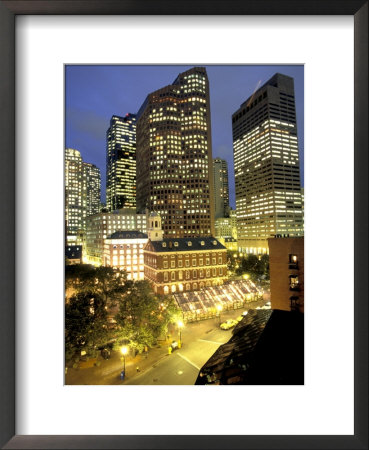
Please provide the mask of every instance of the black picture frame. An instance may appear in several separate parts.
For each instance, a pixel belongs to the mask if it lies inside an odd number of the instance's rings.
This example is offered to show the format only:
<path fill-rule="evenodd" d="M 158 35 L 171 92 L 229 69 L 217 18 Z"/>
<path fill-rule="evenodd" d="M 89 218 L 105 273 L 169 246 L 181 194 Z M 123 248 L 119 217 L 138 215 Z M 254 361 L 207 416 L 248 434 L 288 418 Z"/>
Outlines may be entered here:
<path fill-rule="evenodd" d="M 122 449 L 244 449 L 368 449 L 368 214 L 368 2 L 363 0 L 230 0 L 226 2 L 218 0 L 188 0 L 184 3 L 171 0 L 41 0 L 12 0 L 0 2 L 0 204 L 4 206 L 0 221 L 2 258 L 0 264 L 0 445 L 7 449 L 72 449 L 93 449 L 97 448 Z M 120 14 L 127 15 L 136 14 L 157 15 L 161 14 L 220 15 L 354 15 L 355 66 L 354 147 L 355 193 L 354 290 L 355 345 L 354 379 L 355 383 L 354 402 L 354 435 L 332 436 L 252 436 L 248 435 L 220 436 L 47 436 L 15 436 L 15 297 L 16 288 L 15 269 L 15 49 L 15 16 L 21 14 Z"/>

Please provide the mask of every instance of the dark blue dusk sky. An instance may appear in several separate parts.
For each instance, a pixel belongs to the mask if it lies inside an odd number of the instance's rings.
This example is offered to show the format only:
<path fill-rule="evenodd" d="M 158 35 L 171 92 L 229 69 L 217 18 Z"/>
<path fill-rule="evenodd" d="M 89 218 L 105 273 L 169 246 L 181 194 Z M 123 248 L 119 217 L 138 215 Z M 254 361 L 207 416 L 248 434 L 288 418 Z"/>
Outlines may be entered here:
<path fill-rule="evenodd" d="M 84 161 L 92 163 L 100 168 L 102 179 L 102 200 L 105 201 L 105 182 L 106 133 L 112 115 L 124 115 L 129 112 L 136 113 L 148 94 L 173 82 L 178 74 L 193 66 L 165 65 L 161 66 L 107 65 L 67 65 L 65 77 L 66 107 L 66 124 L 65 145 L 80 151 Z M 304 124 L 304 69 L 302 65 L 223 65 L 206 65 L 210 87 L 211 122 L 212 128 L 212 157 L 220 157 L 227 160 L 229 169 L 230 197 L 231 207 L 235 207 L 231 116 L 254 91 L 256 87 L 262 85 L 277 72 L 293 77 L 295 81 L 296 110 L 297 114 L 301 177 L 303 186 Z"/>

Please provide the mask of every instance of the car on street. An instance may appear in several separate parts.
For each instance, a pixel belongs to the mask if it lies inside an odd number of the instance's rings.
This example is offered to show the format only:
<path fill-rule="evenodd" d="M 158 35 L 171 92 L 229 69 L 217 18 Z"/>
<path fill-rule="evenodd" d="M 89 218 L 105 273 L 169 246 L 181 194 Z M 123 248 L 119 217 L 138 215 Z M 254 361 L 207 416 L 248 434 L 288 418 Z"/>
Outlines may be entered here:
<path fill-rule="evenodd" d="M 227 321 L 222 323 L 220 326 L 221 329 L 224 330 L 228 330 L 234 327 L 238 322 L 236 320 L 232 319 L 228 319 Z"/>
<path fill-rule="evenodd" d="M 178 342 L 176 341 L 172 341 L 171 346 L 172 350 L 174 350 L 178 348 Z"/>
<path fill-rule="evenodd" d="M 266 310 L 267 309 L 271 309 L 271 306 L 266 304 L 262 306 L 261 309 Z"/>

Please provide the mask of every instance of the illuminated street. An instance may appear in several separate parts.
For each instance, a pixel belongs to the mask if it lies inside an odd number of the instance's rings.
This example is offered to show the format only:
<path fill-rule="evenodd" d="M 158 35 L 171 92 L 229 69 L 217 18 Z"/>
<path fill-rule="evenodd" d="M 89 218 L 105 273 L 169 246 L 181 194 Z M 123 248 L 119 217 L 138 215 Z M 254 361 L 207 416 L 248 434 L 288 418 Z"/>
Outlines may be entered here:
<path fill-rule="evenodd" d="M 160 348 L 151 349 L 147 359 L 140 355 L 134 359 L 126 358 L 126 377 L 123 382 L 119 376 L 123 366 L 120 355 L 114 352 L 110 360 L 99 359 L 102 364 L 98 367 L 88 367 L 77 370 L 69 368 L 66 377 L 66 384 L 93 384 L 100 385 L 104 384 L 117 385 L 121 384 L 164 385 L 194 384 L 200 369 L 220 345 L 228 341 L 232 334 L 232 330 L 220 330 L 219 325 L 219 318 L 186 324 L 183 329 L 182 334 L 183 348 L 174 350 L 172 354 L 168 355 L 168 343 L 163 342 Z M 222 312 L 221 317 L 222 322 L 240 315 L 247 308 Z M 171 339 L 178 341 L 177 329 L 173 331 Z M 264 301 L 251 303 L 253 308 L 263 305 Z M 137 365 L 140 371 L 137 373 Z"/>

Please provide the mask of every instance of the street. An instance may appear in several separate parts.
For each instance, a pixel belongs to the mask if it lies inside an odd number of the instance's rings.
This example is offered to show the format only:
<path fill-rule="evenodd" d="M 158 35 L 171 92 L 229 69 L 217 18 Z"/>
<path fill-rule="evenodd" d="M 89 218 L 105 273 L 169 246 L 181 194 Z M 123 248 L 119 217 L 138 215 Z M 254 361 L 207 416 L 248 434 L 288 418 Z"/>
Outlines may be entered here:
<path fill-rule="evenodd" d="M 65 378 L 65 384 L 82 385 L 119 385 L 123 384 L 134 385 L 193 385 L 201 368 L 217 349 L 221 345 L 227 342 L 232 334 L 232 330 L 223 331 L 219 327 L 219 318 L 215 318 L 186 324 L 182 331 L 182 348 L 174 350 L 170 355 L 167 348 L 172 340 L 179 341 L 178 329 L 172 326 L 168 333 L 172 336 L 169 340 L 161 342 L 156 348 L 150 349 L 148 356 L 138 355 L 134 358 L 126 357 L 126 369 L 124 381 L 119 378 L 123 367 L 121 356 L 118 352 L 113 352 L 110 360 L 104 360 L 100 356 L 97 360 L 101 363 L 97 368 L 94 364 L 95 360 L 81 364 L 79 369 L 69 368 Z M 236 310 L 221 312 L 221 322 L 238 317 L 246 308 Z M 249 304 L 254 308 L 263 304 L 266 300 Z"/>

